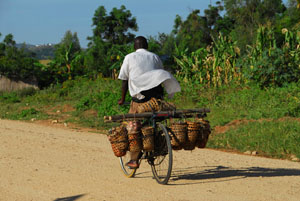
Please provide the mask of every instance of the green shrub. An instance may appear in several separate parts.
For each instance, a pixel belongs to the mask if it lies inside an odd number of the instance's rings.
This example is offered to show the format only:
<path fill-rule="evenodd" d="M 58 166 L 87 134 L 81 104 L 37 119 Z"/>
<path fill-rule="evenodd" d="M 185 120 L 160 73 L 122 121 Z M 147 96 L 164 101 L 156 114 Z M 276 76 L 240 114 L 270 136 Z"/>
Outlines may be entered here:
<path fill-rule="evenodd" d="M 82 98 L 81 98 L 79 102 L 76 104 L 75 108 L 78 110 L 85 110 L 91 108 L 92 106 L 95 102 L 95 100 L 94 102 L 91 96 L 86 96 Z"/>
<path fill-rule="evenodd" d="M 293 82 L 298 82 L 300 74 L 300 70 L 298 67 L 299 63 L 296 63 L 296 61 L 290 54 L 286 49 L 274 48 L 276 49 L 265 50 L 261 53 L 260 57 L 256 58 L 252 63 L 249 70 L 244 71 L 245 75 L 248 79 L 252 80 L 260 85 L 261 87 L 278 86 L 280 87 L 286 84 Z"/>
<path fill-rule="evenodd" d="M 21 102 L 21 100 L 19 96 L 14 92 L 9 93 L 7 92 L 3 92 L 1 93 L 0 94 L 0 101 L 6 103 L 17 103 Z"/>
<path fill-rule="evenodd" d="M 39 113 L 40 112 L 33 108 L 29 108 L 31 109 L 26 109 L 21 111 L 20 116 L 22 118 L 30 117 Z"/>

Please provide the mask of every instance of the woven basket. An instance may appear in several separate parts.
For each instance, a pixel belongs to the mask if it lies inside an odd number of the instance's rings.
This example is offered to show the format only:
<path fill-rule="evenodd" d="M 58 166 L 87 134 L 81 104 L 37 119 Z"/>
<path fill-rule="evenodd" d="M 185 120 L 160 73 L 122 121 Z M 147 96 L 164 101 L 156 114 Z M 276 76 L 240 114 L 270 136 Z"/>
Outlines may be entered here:
<path fill-rule="evenodd" d="M 140 133 L 139 131 L 135 132 L 128 133 L 129 149 L 129 151 L 134 152 L 138 152 L 142 150 L 142 143 Z"/>
<path fill-rule="evenodd" d="M 109 141 L 110 141 L 113 152 L 115 156 L 120 157 L 125 155 L 127 150 L 128 150 L 128 143 L 127 132 L 125 127 L 118 127 L 113 129 L 112 130 L 112 134 L 108 136 Z"/>
<path fill-rule="evenodd" d="M 205 148 L 208 141 L 209 136 L 211 132 L 211 130 L 210 126 L 209 121 L 202 119 L 196 119 L 198 120 L 196 121 L 201 123 L 201 135 L 199 137 L 196 142 L 196 146 L 199 148 Z"/>
<path fill-rule="evenodd" d="M 196 142 L 199 136 L 200 134 L 201 136 L 201 128 L 202 130 L 201 123 L 199 122 L 187 122 L 187 138 L 189 142 L 194 143 Z"/>
<path fill-rule="evenodd" d="M 171 143 L 174 147 L 178 147 L 183 145 L 186 141 L 187 137 L 187 125 L 184 121 L 184 123 L 174 123 L 170 126 L 171 132 Z"/>
<path fill-rule="evenodd" d="M 137 112 L 139 113 L 150 112 L 155 111 L 159 111 L 160 109 L 160 102 L 159 100 L 155 98 L 151 98 L 150 100 L 144 103 L 139 105 L 137 108 Z"/>
<path fill-rule="evenodd" d="M 147 126 L 149 127 L 144 127 L 140 130 L 142 130 L 143 138 L 143 150 L 147 151 L 151 151 L 154 150 L 154 128 L 151 126 Z"/>
<path fill-rule="evenodd" d="M 172 146 L 172 150 L 179 151 L 177 150 L 182 150 L 182 146 Z"/>
<path fill-rule="evenodd" d="M 190 141 L 186 141 L 183 146 L 183 149 L 186 150 L 194 150 L 196 145 L 194 144 L 196 143 L 191 143 Z"/>

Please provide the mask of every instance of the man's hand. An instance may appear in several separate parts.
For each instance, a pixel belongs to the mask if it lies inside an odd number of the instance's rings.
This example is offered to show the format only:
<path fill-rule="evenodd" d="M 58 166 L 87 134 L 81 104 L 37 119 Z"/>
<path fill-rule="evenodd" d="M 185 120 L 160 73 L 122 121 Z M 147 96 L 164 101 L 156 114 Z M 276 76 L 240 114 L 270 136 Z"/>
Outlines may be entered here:
<path fill-rule="evenodd" d="M 118 99 L 118 104 L 121 105 L 125 104 L 124 103 L 124 100 L 120 99 L 119 101 Z"/>

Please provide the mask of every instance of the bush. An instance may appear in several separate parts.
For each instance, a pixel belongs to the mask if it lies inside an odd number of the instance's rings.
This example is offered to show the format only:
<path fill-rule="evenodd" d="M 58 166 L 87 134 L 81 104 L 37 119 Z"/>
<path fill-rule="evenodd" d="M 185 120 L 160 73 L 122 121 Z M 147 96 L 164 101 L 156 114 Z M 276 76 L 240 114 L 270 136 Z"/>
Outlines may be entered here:
<path fill-rule="evenodd" d="M 16 103 L 21 102 L 21 101 L 20 97 L 15 93 L 17 92 L 6 93 L 8 92 L 4 92 L 0 93 L 0 101 L 6 103 Z"/>
<path fill-rule="evenodd" d="M 261 55 L 261 56 L 254 60 L 250 68 L 246 68 L 244 72 L 246 78 L 252 80 L 258 84 L 262 87 L 277 86 L 281 87 L 282 86 L 292 82 L 298 82 L 300 74 L 300 70 L 298 67 L 299 64 L 290 53 L 287 49 L 274 48 L 276 49 L 264 50 Z"/>

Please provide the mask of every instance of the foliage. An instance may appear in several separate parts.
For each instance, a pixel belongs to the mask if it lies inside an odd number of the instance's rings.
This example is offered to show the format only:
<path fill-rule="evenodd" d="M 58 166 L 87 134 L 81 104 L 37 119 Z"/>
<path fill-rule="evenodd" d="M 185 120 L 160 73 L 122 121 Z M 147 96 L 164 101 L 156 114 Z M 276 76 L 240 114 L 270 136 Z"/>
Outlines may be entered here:
<path fill-rule="evenodd" d="M 68 30 L 59 44 L 55 46 L 55 56 L 54 60 L 51 61 L 50 65 L 51 71 L 52 71 L 54 75 L 54 79 L 58 82 L 62 82 L 75 76 L 83 75 L 83 64 L 84 58 L 81 52 L 81 49 L 78 37 L 77 38 L 77 33 L 72 34 L 72 32 Z"/>
<path fill-rule="evenodd" d="M 230 130 L 224 134 L 220 134 L 212 136 L 208 142 L 209 147 L 226 149 L 235 150 L 242 152 L 249 151 L 257 151 L 259 155 L 267 156 L 277 158 L 290 158 L 291 155 L 294 155 L 300 158 L 300 148 L 299 150 L 300 142 L 300 124 L 298 121 L 292 120 L 287 119 L 287 120 L 270 121 L 266 120 L 264 121 L 250 122 L 235 129 Z"/>
<path fill-rule="evenodd" d="M 20 49 L 16 48 L 16 43 L 13 39 L 13 34 L 8 34 L 4 39 L 2 43 L 0 43 L 0 74 L 14 80 L 21 80 L 27 82 L 32 82 L 37 81 L 39 85 L 42 85 L 42 79 L 43 69 L 41 69 L 38 61 L 32 57 L 35 56 L 30 52 L 26 51 L 24 46 Z"/>
<path fill-rule="evenodd" d="M 207 45 L 211 42 L 211 38 L 209 34 L 209 27 L 206 19 L 200 16 L 199 17 L 200 10 L 195 10 L 190 13 L 185 21 L 183 21 L 179 15 L 176 16 L 174 28 L 174 32 L 176 35 L 176 40 L 179 41 L 178 46 L 181 49 L 189 48 L 192 52 L 193 51 L 198 47 L 202 47 Z"/>
<path fill-rule="evenodd" d="M 234 40 L 238 41 L 238 46 L 243 50 L 247 45 L 251 45 L 253 40 L 255 37 L 255 33 L 259 25 L 265 25 L 268 23 L 274 25 L 276 20 L 278 16 L 282 15 L 286 9 L 286 8 L 282 2 L 282 0 L 223 0 L 226 11 L 225 17 L 227 16 L 234 21 L 234 26 L 232 30 L 231 34 Z"/>
<path fill-rule="evenodd" d="M 134 51 L 134 49 L 132 45 L 113 45 L 108 51 L 108 55 L 110 55 L 110 61 L 108 64 L 110 65 L 110 69 L 112 70 L 114 69 L 115 71 L 113 72 L 119 72 L 121 66 L 126 55 Z M 116 78 L 116 74 L 115 76 L 111 76 L 114 78 Z"/>
<path fill-rule="evenodd" d="M 137 32 L 138 28 L 136 22 L 136 18 L 132 16 L 131 12 L 123 5 L 119 8 L 113 8 L 111 12 L 107 16 L 106 9 L 102 6 L 98 7 L 95 12 L 92 20 L 93 22 L 92 26 L 95 26 L 93 30 L 94 37 L 98 37 L 102 40 L 112 44 L 126 44 L 134 40 L 134 34 L 128 32 L 130 29 Z"/>
<path fill-rule="evenodd" d="M 180 67 L 177 75 L 182 77 L 187 82 L 196 82 L 208 86 L 220 87 L 224 84 L 227 85 L 233 82 L 242 83 L 242 76 L 239 70 L 236 66 L 236 63 L 239 56 L 239 50 L 236 46 L 236 42 L 234 42 L 228 38 L 223 36 L 220 34 L 217 40 L 214 40 L 211 47 L 205 48 L 201 48 L 190 54 L 188 54 L 186 50 L 178 53 L 179 57 L 175 57 L 175 61 Z"/>
<path fill-rule="evenodd" d="M 89 77 L 97 77 L 101 75 L 108 77 L 114 74 L 114 69 L 118 69 L 122 60 L 124 56 L 129 50 L 128 44 L 132 42 L 135 36 L 135 35 L 130 32 L 130 30 L 137 31 L 138 27 L 136 23 L 136 18 L 132 16 L 131 12 L 123 5 L 119 9 L 114 7 L 109 14 L 106 13 L 106 9 L 102 6 L 98 7 L 94 13 L 93 22 L 93 36 L 87 38 L 90 40 L 89 47 L 85 59 L 85 65 L 87 69 Z"/>
<path fill-rule="evenodd" d="M 281 86 L 288 83 L 292 82 L 296 82 L 299 80 L 300 72 L 299 66 L 300 64 L 300 52 L 299 48 L 300 40 L 298 36 L 294 33 L 285 29 L 282 30 L 285 37 L 282 47 L 277 47 L 276 40 L 274 36 L 274 31 L 265 27 L 261 27 L 258 29 L 256 43 L 254 47 L 251 47 L 244 64 L 245 64 L 244 73 L 247 78 L 256 82 L 262 87 L 275 86 Z"/>
<path fill-rule="evenodd" d="M 233 25 L 233 21 L 226 17 L 222 17 L 220 13 L 222 12 L 224 8 L 221 2 L 217 1 L 215 6 L 209 5 L 209 8 L 204 10 L 204 16 L 200 16 L 200 10 L 196 9 L 192 11 L 187 17 L 184 21 L 178 14 L 175 19 L 174 24 L 173 34 L 175 34 L 177 47 L 181 50 L 185 50 L 187 48 L 190 52 L 195 51 L 200 48 L 210 45 L 214 37 L 217 37 L 219 33 L 224 34 L 228 34 L 230 29 L 232 29 Z"/>
<path fill-rule="evenodd" d="M 6 93 L 2 92 L 1 94 L 0 92 L 0 101 L 3 103 L 17 103 L 21 101 L 19 97 L 18 98 L 17 94 L 12 92 L 13 93 Z"/>

